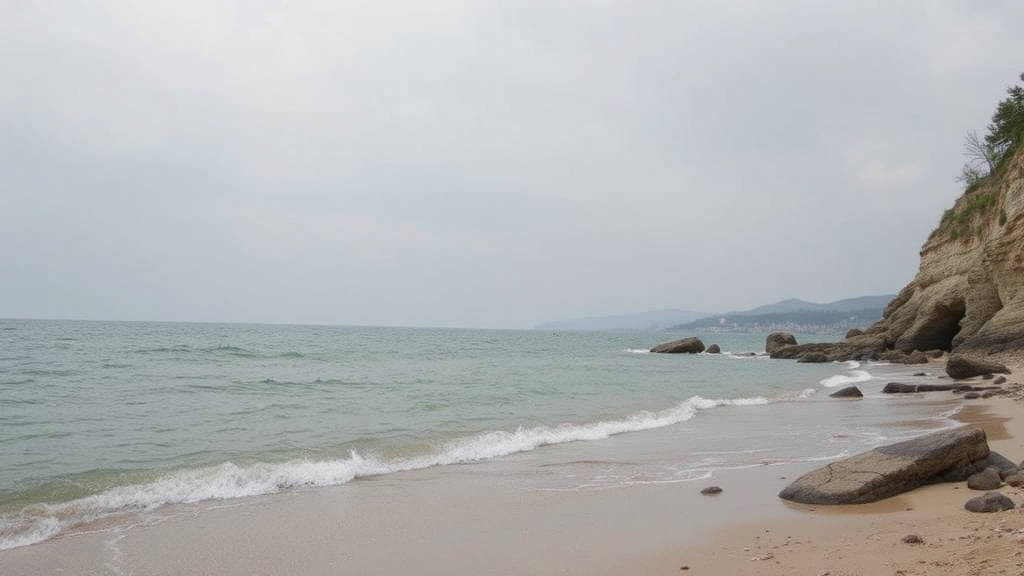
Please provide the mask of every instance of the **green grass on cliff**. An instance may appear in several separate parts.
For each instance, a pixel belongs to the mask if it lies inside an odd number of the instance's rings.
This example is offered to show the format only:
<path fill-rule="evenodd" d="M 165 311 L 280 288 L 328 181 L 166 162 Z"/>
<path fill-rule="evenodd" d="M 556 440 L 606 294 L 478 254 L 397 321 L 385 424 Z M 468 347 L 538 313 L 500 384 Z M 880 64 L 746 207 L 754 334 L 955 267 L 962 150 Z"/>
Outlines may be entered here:
<path fill-rule="evenodd" d="M 985 219 L 991 215 L 996 203 L 998 188 L 993 186 L 976 186 L 964 193 L 964 200 L 958 203 L 960 205 L 945 211 L 939 225 L 931 234 L 930 239 L 943 234 L 947 234 L 954 240 L 967 237 L 973 230 L 979 234 Z"/>

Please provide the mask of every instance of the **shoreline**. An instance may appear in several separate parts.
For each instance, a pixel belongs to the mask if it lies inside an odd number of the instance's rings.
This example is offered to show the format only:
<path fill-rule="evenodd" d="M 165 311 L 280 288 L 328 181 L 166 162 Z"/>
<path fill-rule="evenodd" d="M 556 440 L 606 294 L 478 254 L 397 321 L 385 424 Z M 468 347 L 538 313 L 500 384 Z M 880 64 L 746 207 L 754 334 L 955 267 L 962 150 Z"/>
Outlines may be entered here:
<path fill-rule="evenodd" d="M 798 513 L 793 517 L 765 522 L 746 522 L 718 530 L 698 544 L 678 547 L 619 570 L 618 575 L 694 573 L 702 576 L 804 574 L 839 576 L 867 574 L 892 574 L 897 576 L 958 575 L 1018 575 L 1024 572 L 1024 489 L 1005 485 L 998 490 L 1012 499 L 1018 508 L 1000 513 L 979 514 L 966 511 L 962 506 L 966 500 L 983 492 L 969 490 L 964 482 L 929 485 L 895 497 L 864 505 L 816 506 L 786 503 L 787 508 Z M 978 425 L 984 429 L 991 449 L 1018 463 L 1024 456 L 1024 421 L 1019 398 L 995 397 L 967 402 L 953 418 L 967 425 Z M 1024 375 L 1024 357 L 1004 355 L 1001 359 L 1018 378 Z M 924 543 L 910 545 L 901 540 L 911 534 L 919 536 Z"/>
<path fill-rule="evenodd" d="M 79 530 L 35 545 L 0 552 L 5 576 L 47 573 L 144 574 L 305 574 L 370 573 L 393 574 L 675 574 L 683 564 L 706 574 L 749 573 L 753 564 L 778 567 L 765 559 L 751 563 L 751 557 L 774 559 L 779 553 L 768 549 L 756 556 L 748 553 L 767 541 L 761 532 L 750 536 L 750 543 L 733 550 L 750 528 L 780 534 L 784 526 L 817 537 L 820 531 L 842 535 L 850 521 L 875 515 L 904 517 L 906 508 L 927 509 L 917 495 L 934 492 L 932 487 L 856 509 L 808 512 L 807 508 L 782 502 L 775 495 L 795 477 L 817 465 L 806 461 L 717 470 L 711 479 L 591 490 L 538 489 L 535 480 L 520 481 L 538 474 L 557 474 L 563 465 L 603 465 L 596 457 L 625 457 L 640 444 L 669 458 L 681 431 L 669 428 L 658 431 L 616 436 L 601 444 L 577 443 L 486 462 L 425 469 L 367 478 L 348 484 L 230 500 L 166 506 L 153 514 L 133 515 Z M 1024 433 L 1006 430 L 1013 420 L 998 420 L 989 413 L 968 408 L 958 416 L 990 421 L 992 445 L 1024 437 Z M 708 497 L 698 493 L 710 483 L 724 487 L 724 495 Z M 1020 447 L 1003 453 L 1012 458 L 1024 452 Z M 725 559 L 729 553 L 739 554 L 733 566 Z M 942 396 L 940 403 L 956 403 L 956 397 Z M 823 548 L 813 548 L 812 559 L 820 558 Z"/>

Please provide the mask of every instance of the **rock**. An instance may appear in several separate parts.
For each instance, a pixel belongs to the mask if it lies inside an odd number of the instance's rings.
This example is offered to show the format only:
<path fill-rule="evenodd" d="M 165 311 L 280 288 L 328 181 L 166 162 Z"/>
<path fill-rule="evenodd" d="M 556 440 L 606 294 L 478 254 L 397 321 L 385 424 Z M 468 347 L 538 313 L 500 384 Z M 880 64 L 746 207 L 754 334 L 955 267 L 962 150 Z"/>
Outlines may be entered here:
<path fill-rule="evenodd" d="M 706 353 L 711 354 L 720 354 L 721 352 L 720 346 L 717 344 L 712 344 L 706 349 Z"/>
<path fill-rule="evenodd" d="M 927 373 L 923 372 L 919 372 L 912 375 L 915 377 L 923 377 L 927 376 Z"/>
<path fill-rule="evenodd" d="M 822 352 L 808 352 L 800 357 L 797 361 L 800 363 L 826 363 L 831 361 L 828 355 Z"/>
<path fill-rule="evenodd" d="M 908 355 L 907 355 L 905 363 L 908 364 L 927 364 L 929 360 L 927 355 L 923 352 L 915 350 Z"/>
<path fill-rule="evenodd" d="M 996 385 L 1000 385 L 1005 384 L 1007 380 L 1005 376 L 1001 375 L 996 377 L 995 377 L 992 383 Z"/>
<path fill-rule="evenodd" d="M 990 452 L 983 429 L 975 427 L 962 427 L 932 433 L 921 437 L 878 448 L 822 467 L 803 475 L 780 492 L 779 496 L 784 499 L 807 504 L 855 504 L 872 502 L 893 496 L 927 484 L 943 481 L 960 481 L 985 467 L 985 460 Z"/>
<path fill-rule="evenodd" d="M 969 489 L 983 491 L 989 491 L 998 489 L 1002 485 L 1002 481 L 998 469 L 990 467 L 982 471 L 972 475 L 967 480 L 967 485 Z"/>
<path fill-rule="evenodd" d="M 925 352 L 928 357 L 936 359 L 941 358 L 945 354 L 945 350 L 937 349 L 935 350 L 930 350 Z"/>
<path fill-rule="evenodd" d="M 989 493 L 972 498 L 965 503 L 965 508 L 969 511 L 979 513 L 989 513 L 1014 509 L 1015 505 L 1011 499 L 1001 493 L 995 492 L 989 492 Z"/>
<path fill-rule="evenodd" d="M 653 353 L 699 353 L 704 351 L 705 347 L 702 341 L 696 337 L 689 337 L 661 344 L 660 344 L 649 350 Z"/>
<path fill-rule="evenodd" d="M 970 400 L 977 399 L 981 398 L 981 394 L 977 392 L 968 392 L 964 394 L 963 398 L 967 400 Z"/>
<path fill-rule="evenodd" d="M 765 349 L 768 354 L 771 355 L 784 346 L 795 345 L 797 344 L 796 338 L 793 334 L 786 332 L 774 332 L 767 335 Z"/>
<path fill-rule="evenodd" d="M 1005 482 L 1007 478 L 1012 476 L 1021 474 L 1021 469 L 1013 464 L 1012 467 L 1005 469 L 999 469 L 998 472 L 1001 479 Z M 995 454 L 994 452 L 991 454 Z"/>
<path fill-rule="evenodd" d="M 830 393 L 830 397 L 837 398 L 862 398 L 863 394 L 861 390 L 856 386 L 847 386 L 831 394 Z"/>
<path fill-rule="evenodd" d="M 909 544 L 923 544 L 924 540 L 918 535 L 914 534 L 909 534 L 904 536 L 901 540 L 902 543 Z"/>
<path fill-rule="evenodd" d="M 987 373 L 996 373 L 1007 374 L 1011 372 L 1003 365 L 993 362 L 986 361 L 968 357 L 961 354 L 954 354 L 947 360 L 946 371 L 949 376 L 955 379 L 963 379 L 983 375 Z"/>
<path fill-rule="evenodd" d="M 985 380 L 990 380 L 994 379 L 994 374 L 990 373 L 987 373 L 982 375 L 982 379 Z"/>
<path fill-rule="evenodd" d="M 704 495 L 715 495 L 723 492 L 723 488 L 716 486 L 710 486 L 702 489 L 700 492 Z"/>
<path fill-rule="evenodd" d="M 861 330 L 856 328 L 852 328 L 846 333 L 845 338 L 848 339 L 857 336 L 861 336 L 865 334 L 865 332 Z"/>
<path fill-rule="evenodd" d="M 940 384 L 910 384 L 890 382 L 883 388 L 882 392 L 887 394 L 904 393 L 935 392 L 933 391 L 950 391 L 956 388 L 954 385 Z"/>
<path fill-rule="evenodd" d="M 1017 474 L 1012 474 L 1005 477 L 1004 480 L 1006 484 L 1012 487 L 1019 487 L 1024 486 L 1024 474 L 1016 473 Z"/>

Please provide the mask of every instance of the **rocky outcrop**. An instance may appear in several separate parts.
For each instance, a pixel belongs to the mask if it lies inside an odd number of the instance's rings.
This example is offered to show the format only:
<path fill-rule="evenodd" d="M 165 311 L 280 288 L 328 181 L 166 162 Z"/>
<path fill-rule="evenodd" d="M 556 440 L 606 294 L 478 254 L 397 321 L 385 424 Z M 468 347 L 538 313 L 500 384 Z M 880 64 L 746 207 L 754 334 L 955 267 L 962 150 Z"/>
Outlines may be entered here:
<path fill-rule="evenodd" d="M 890 497 L 924 485 L 944 481 L 960 481 L 988 466 L 989 447 L 983 430 L 975 427 L 962 427 L 938 432 L 910 440 L 878 448 L 828 465 L 805 474 L 784 489 L 778 496 L 784 499 L 802 503 L 827 505 L 868 503 Z"/>
<path fill-rule="evenodd" d="M 1001 177 L 995 178 L 961 197 L 943 219 L 943 223 L 922 248 L 919 271 L 916 276 L 887 307 L 881 320 L 866 331 L 889 339 L 895 348 L 902 351 L 941 349 L 969 353 L 1024 349 L 1024 203 L 1024 148 L 1009 161 Z"/>
<path fill-rule="evenodd" d="M 773 332 L 767 336 L 765 350 L 769 355 L 773 355 L 776 351 L 785 346 L 797 345 L 796 337 L 793 334 L 785 332 Z"/>
<path fill-rule="evenodd" d="M 693 354 L 705 351 L 705 346 L 699 338 L 695 337 L 689 337 L 661 344 L 652 348 L 649 352 L 656 353 L 689 353 Z"/>
<path fill-rule="evenodd" d="M 821 343 L 795 344 L 780 346 L 769 352 L 771 358 L 794 359 L 800 359 L 810 355 L 824 355 L 826 361 L 871 360 L 879 359 L 881 354 L 887 350 L 887 344 L 884 338 L 869 333 L 849 338 L 841 342 Z"/>
<path fill-rule="evenodd" d="M 709 354 L 720 354 L 721 352 L 720 346 L 717 344 L 712 344 L 705 350 Z"/>
<path fill-rule="evenodd" d="M 910 384 L 890 382 L 883 388 L 882 392 L 888 394 L 911 393 L 942 391 L 954 391 L 957 387 L 951 384 Z"/>
<path fill-rule="evenodd" d="M 997 373 L 1004 374 L 1010 373 L 1006 366 L 1001 364 L 968 357 L 958 354 L 954 354 L 947 360 L 946 369 L 947 374 L 952 378 L 957 379 L 963 379 Z"/>

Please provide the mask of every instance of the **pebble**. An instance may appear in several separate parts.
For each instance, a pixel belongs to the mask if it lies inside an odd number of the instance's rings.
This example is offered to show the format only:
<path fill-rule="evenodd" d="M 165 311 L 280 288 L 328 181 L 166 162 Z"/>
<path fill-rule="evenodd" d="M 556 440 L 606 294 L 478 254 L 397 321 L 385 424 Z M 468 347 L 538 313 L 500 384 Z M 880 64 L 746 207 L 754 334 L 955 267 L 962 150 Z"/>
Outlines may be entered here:
<path fill-rule="evenodd" d="M 923 544 L 924 542 L 922 538 L 918 535 L 914 534 L 908 534 L 903 537 L 900 541 L 906 544 Z"/>

